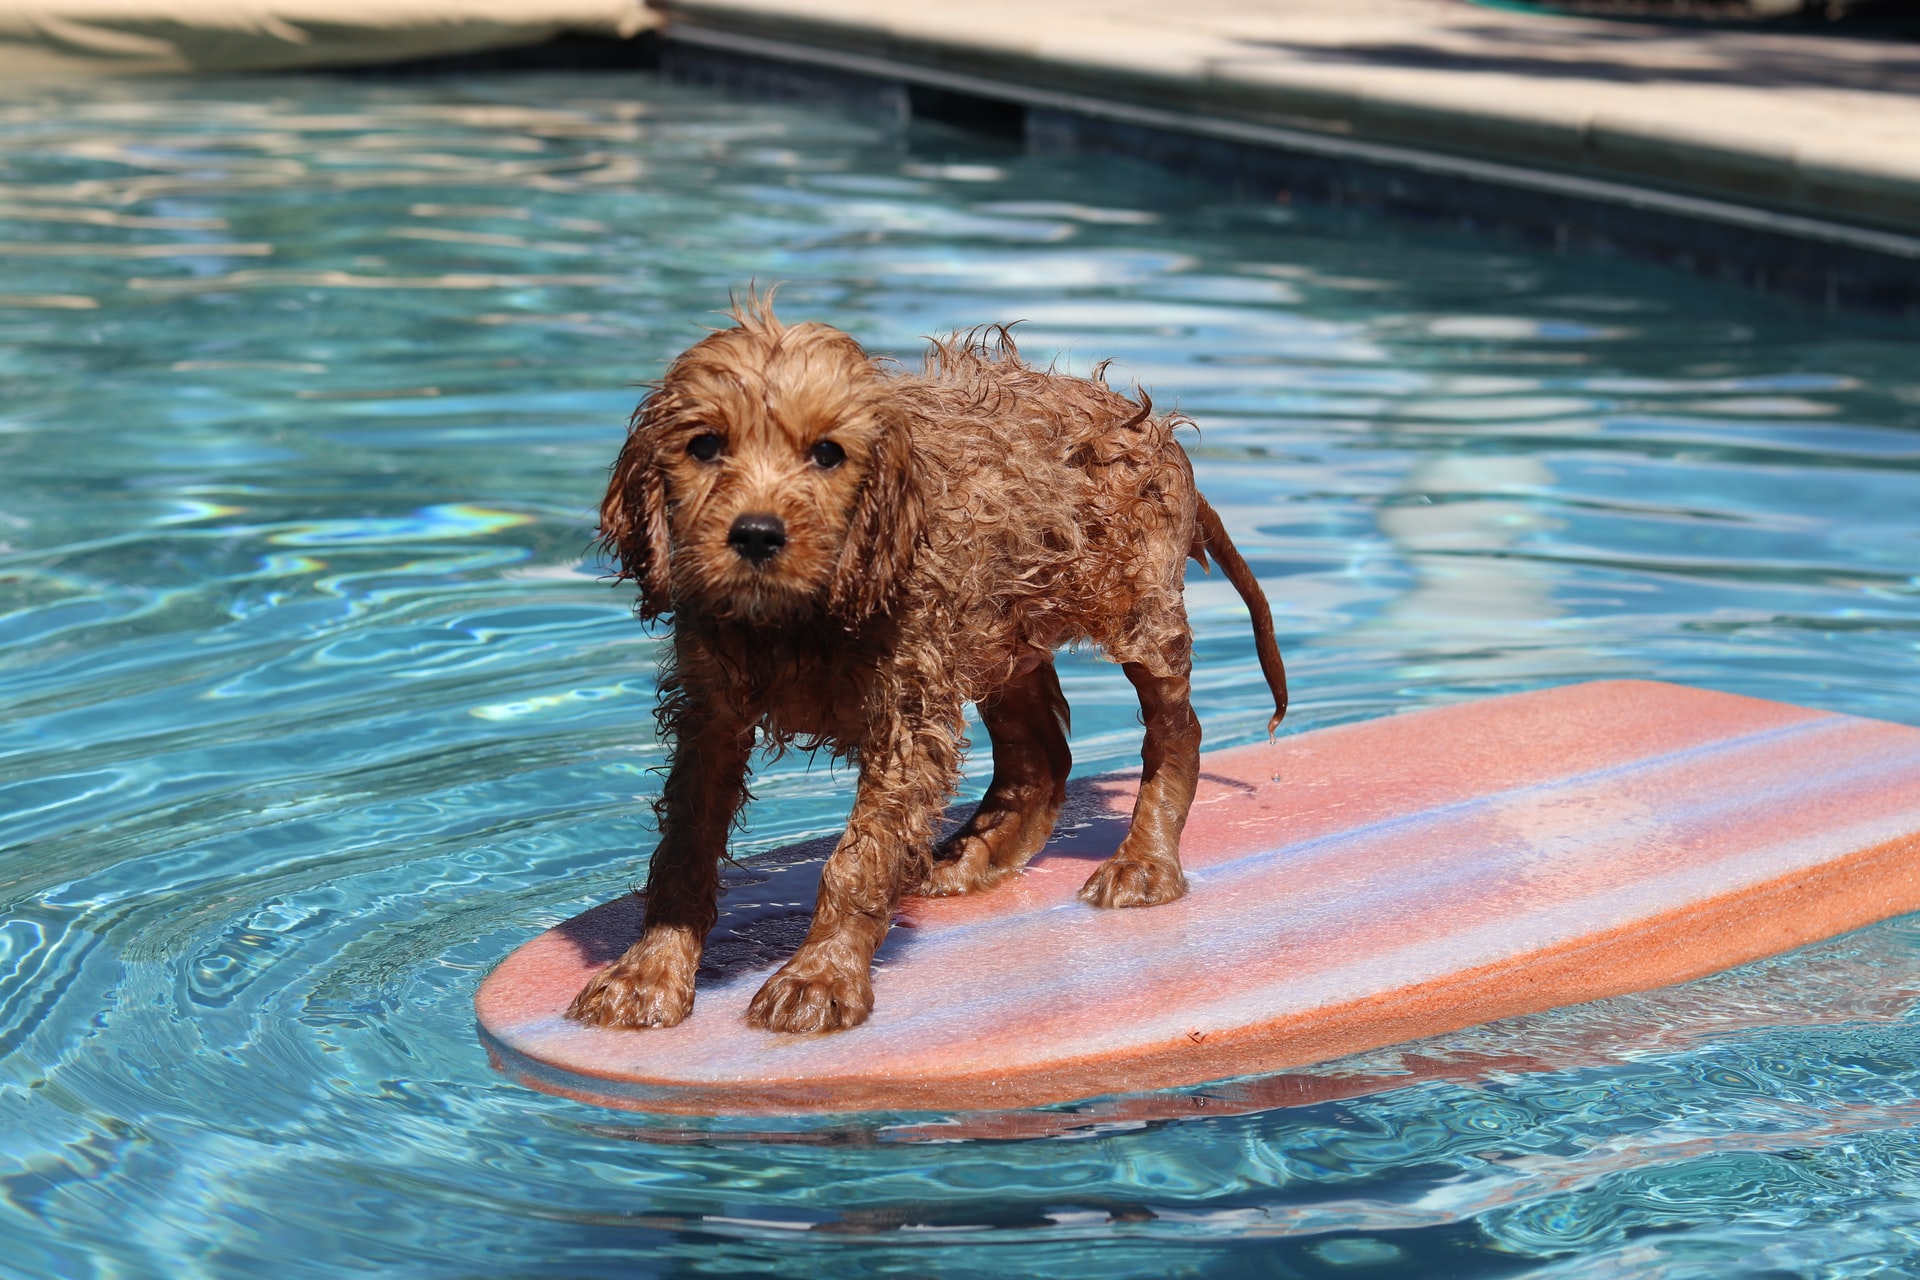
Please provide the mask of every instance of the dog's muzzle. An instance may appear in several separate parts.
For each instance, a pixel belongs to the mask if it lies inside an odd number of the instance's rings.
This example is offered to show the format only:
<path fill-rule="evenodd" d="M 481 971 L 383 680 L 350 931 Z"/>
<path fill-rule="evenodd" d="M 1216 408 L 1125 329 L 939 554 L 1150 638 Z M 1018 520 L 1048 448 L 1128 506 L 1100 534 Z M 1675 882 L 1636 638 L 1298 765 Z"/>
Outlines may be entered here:
<path fill-rule="evenodd" d="M 743 514 L 734 520 L 729 529 L 728 542 L 737 554 L 756 567 L 762 566 L 778 554 L 786 544 L 786 531 L 783 519 L 773 514 Z"/>

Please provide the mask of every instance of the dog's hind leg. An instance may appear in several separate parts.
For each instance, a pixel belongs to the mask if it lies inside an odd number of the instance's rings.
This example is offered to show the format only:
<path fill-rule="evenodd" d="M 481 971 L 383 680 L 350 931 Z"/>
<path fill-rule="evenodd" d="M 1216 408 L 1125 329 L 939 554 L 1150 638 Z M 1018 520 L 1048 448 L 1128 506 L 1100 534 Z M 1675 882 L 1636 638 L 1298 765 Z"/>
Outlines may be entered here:
<path fill-rule="evenodd" d="M 1142 751 L 1143 771 L 1129 830 L 1116 853 L 1098 867 L 1079 892 L 1080 898 L 1098 907 L 1152 906 L 1179 899 L 1188 889 L 1179 861 L 1179 840 L 1197 787 L 1201 728 L 1191 706 L 1189 680 L 1185 668 L 1175 675 L 1157 676 L 1138 663 L 1125 663 L 1122 668 L 1139 696 L 1146 730 Z"/>
<path fill-rule="evenodd" d="M 1039 655 L 1030 668 L 1016 675 L 980 705 L 981 718 L 991 738 L 994 768 L 991 783 L 972 817 L 938 849 L 932 870 L 919 892 L 931 896 L 963 894 L 990 887 L 1025 865 L 1044 845 L 1058 819 L 1072 762 L 1067 739 L 1068 708 L 1050 655 Z"/>
<path fill-rule="evenodd" d="M 594 977 L 576 997 L 566 1013 L 569 1018 L 589 1025 L 634 1028 L 674 1026 L 693 1009 L 695 977 L 706 936 L 717 918 L 718 862 L 725 851 L 727 831 L 745 795 L 745 777 L 752 741 L 752 728 L 715 716 L 685 718 L 692 728 L 677 745 L 661 802 L 662 838 L 649 866 L 643 929 L 640 938 L 609 967 Z"/>

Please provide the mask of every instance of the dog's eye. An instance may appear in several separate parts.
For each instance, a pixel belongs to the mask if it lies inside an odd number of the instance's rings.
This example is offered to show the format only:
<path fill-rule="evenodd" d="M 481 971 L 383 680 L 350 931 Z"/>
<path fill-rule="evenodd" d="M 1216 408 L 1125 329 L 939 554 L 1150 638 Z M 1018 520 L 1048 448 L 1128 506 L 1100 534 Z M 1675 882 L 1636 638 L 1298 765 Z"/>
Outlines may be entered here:
<path fill-rule="evenodd" d="M 710 432 L 695 436 L 687 443 L 687 453 L 697 460 L 705 462 L 714 460 L 721 452 L 723 442 L 719 436 Z"/>
<path fill-rule="evenodd" d="M 808 455 L 814 464 L 824 469 L 831 469 L 840 465 L 846 458 L 845 450 L 838 444 L 830 440 L 822 440 L 814 443 Z"/>

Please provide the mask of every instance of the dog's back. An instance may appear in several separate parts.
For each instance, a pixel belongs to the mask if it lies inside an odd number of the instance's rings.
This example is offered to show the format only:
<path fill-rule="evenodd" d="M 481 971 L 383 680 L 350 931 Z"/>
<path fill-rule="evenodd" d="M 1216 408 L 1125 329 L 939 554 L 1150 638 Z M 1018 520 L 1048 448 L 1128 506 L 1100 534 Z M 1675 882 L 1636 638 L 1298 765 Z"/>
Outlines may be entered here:
<path fill-rule="evenodd" d="M 921 375 L 901 378 L 927 498 L 926 586 L 976 620 L 1004 619 L 1012 625 L 961 627 L 975 634 L 999 632 L 1042 651 L 1083 640 L 1098 643 L 1115 661 L 1138 662 L 1155 671 L 1169 670 L 1187 643 L 1181 594 L 1184 561 L 1194 544 L 1196 498 L 1189 461 L 1172 434 L 1183 419 L 1153 414 L 1150 401 L 1134 402 L 1097 380 L 1038 370 L 1023 362 L 1005 331 L 991 328 L 935 343 Z"/>

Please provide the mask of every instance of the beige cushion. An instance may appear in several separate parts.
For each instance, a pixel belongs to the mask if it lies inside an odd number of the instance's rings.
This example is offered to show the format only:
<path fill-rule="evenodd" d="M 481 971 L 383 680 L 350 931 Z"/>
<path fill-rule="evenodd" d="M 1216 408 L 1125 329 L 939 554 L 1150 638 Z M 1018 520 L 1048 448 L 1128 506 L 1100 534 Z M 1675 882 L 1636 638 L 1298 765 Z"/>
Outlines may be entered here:
<path fill-rule="evenodd" d="M 302 67 L 366 65 L 538 43 L 566 31 L 626 38 L 657 24 L 642 0 L 0 0 L 0 80 L 105 72 L 238 71 Z"/>

